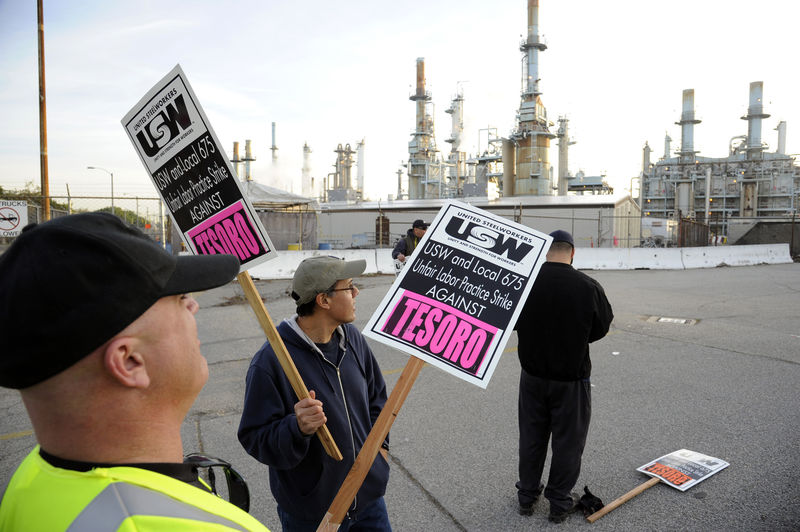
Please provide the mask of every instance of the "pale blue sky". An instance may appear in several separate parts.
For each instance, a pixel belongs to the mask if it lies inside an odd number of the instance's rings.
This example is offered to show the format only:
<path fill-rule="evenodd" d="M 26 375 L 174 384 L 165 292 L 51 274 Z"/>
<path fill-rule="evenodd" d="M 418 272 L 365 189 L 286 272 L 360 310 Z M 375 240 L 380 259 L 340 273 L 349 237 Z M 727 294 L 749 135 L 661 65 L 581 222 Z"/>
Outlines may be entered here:
<path fill-rule="evenodd" d="M 332 169 L 336 145 L 366 140 L 366 196 L 376 200 L 396 191 L 396 170 L 407 157 L 407 144 L 415 124 L 414 105 L 408 98 L 415 80 L 415 58 L 425 56 L 427 83 L 435 104 L 436 136 L 440 150 L 449 152 L 450 117 L 444 112 L 461 81 L 465 98 L 464 152 L 476 153 L 479 128 L 496 127 L 504 137 L 512 130 L 520 92 L 521 36 L 526 33 L 526 0 L 388 1 L 172 1 L 82 2 L 44 0 L 50 189 L 53 195 L 65 195 L 67 183 L 73 195 L 108 195 L 108 177 L 85 166 L 100 166 L 115 172 L 115 193 L 155 197 L 155 191 L 120 124 L 121 117 L 177 62 L 183 67 L 228 155 L 235 140 L 252 139 L 256 158 L 252 174 L 259 182 L 299 192 L 303 142 L 312 147 L 312 174 L 320 179 Z M 764 81 L 765 110 L 772 115 L 763 124 L 763 139 L 774 152 L 778 120 L 788 121 L 788 153 L 800 153 L 800 113 L 796 29 L 800 7 L 784 0 L 740 1 L 541 0 L 540 29 L 549 45 L 539 61 L 542 96 L 552 122 L 567 114 L 576 143 L 570 150 L 570 171 L 603 174 L 621 191 L 640 170 L 643 145 L 648 140 L 657 158 L 663 155 L 663 136 L 668 130 L 676 150 L 680 143 L 681 90 L 694 87 L 697 116 L 703 121 L 695 129 L 695 147 L 703 156 L 725 157 L 730 137 L 745 134 L 749 82 Z M 39 181 L 39 160 L 36 4 L 35 0 L 0 0 L 0 185 L 14 187 Z M 277 122 L 278 168 L 271 166 L 271 121 Z M 557 155 L 554 141 L 550 160 L 555 166 Z"/>

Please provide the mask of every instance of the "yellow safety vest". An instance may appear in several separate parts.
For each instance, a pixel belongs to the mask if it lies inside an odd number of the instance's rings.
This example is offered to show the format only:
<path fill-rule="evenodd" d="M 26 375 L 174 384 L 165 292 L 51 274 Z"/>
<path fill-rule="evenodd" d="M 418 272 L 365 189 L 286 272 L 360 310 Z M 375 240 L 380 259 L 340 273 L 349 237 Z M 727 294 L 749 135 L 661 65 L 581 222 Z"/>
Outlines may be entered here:
<path fill-rule="evenodd" d="M 217 496 L 182 481 L 148 470 L 132 467 L 95 468 L 86 473 L 54 467 L 40 457 L 38 444 L 16 470 L 0 503 L 0 532 L 33 531 L 116 531 L 127 532 L 158 531 L 180 532 L 201 531 L 269 531 L 251 515 Z"/>

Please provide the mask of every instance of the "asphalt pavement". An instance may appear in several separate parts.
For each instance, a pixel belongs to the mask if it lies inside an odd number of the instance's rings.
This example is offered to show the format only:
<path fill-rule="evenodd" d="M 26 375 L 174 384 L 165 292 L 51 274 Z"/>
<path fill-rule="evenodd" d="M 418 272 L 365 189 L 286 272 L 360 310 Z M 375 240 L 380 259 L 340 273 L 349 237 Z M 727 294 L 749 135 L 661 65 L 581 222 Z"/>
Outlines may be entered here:
<path fill-rule="evenodd" d="M 558 526 L 547 521 L 548 504 L 540 500 L 531 517 L 518 516 L 514 484 L 517 479 L 517 397 L 519 370 L 514 334 L 486 390 L 482 390 L 431 366 L 424 366 L 392 428 L 390 457 L 391 473 L 386 499 L 394 531 L 513 531 L 540 528 L 556 530 L 797 530 L 800 526 L 800 481 L 794 474 L 800 461 L 800 264 L 673 271 L 589 271 L 605 288 L 616 315 L 608 336 L 592 345 L 593 416 L 577 491 L 587 486 L 607 504 L 649 479 L 635 468 L 682 447 L 726 460 L 732 465 L 684 493 L 659 483 L 592 524 L 576 514 Z M 265 467 L 246 455 L 236 439 L 247 365 L 265 338 L 237 283 L 196 295 L 201 307 L 197 317 L 201 339 L 210 369 L 210 379 L 183 425 L 185 452 L 198 451 L 228 459 L 245 477 L 251 488 L 251 512 L 274 531 L 280 529 Z M 36 443 L 18 393 L 0 388 L 0 485 L 5 487 L 17 465 Z M 360 277 L 357 324 L 361 329 L 394 280 L 392 275 Z M 274 323 L 291 315 L 295 306 L 287 294 L 290 281 L 258 281 L 257 286 Z M 370 342 L 391 390 L 408 359 L 407 355 L 375 342 Z"/>

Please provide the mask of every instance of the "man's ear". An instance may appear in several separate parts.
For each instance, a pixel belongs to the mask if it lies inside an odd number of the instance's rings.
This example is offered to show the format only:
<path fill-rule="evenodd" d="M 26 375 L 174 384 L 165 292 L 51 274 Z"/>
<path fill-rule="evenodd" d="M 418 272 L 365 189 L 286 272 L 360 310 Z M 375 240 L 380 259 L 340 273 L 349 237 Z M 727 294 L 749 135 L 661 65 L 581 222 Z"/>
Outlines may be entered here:
<path fill-rule="evenodd" d="M 150 383 L 150 378 L 147 372 L 144 359 L 141 353 L 135 349 L 137 343 L 133 337 L 120 337 L 111 341 L 104 351 L 104 364 L 106 369 L 112 377 L 124 386 L 135 388 L 147 388 Z"/>
<path fill-rule="evenodd" d="M 319 293 L 316 297 L 316 304 L 322 308 L 327 309 L 331 306 L 330 305 L 328 301 L 328 294 L 326 293 Z"/>

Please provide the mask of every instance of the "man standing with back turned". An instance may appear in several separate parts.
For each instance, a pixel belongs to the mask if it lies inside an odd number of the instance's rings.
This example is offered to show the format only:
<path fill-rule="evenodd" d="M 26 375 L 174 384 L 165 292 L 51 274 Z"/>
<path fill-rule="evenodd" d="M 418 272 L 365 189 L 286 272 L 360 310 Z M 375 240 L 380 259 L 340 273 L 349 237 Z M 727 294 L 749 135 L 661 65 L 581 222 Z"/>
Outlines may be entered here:
<path fill-rule="evenodd" d="M 209 289 L 230 282 L 239 270 L 239 260 L 229 255 L 173 257 L 141 232 L 124 224 L 119 218 L 105 213 L 86 213 L 57 218 L 41 224 L 27 226 L 0 259 L 0 323 L 3 327 L 0 354 L 0 386 L 19 389 L 38 443 L 15 472 L 0 504 L 0 531 L 206 531 L 240 530 L 267 531 L 251 515 L 211 493 L 198 478 L 197 466 L 211 465 L 209 459 L 184 463 L 180 425 L 209 376 L 206 359 L 201 355 L 195 320 L 199 305 L 187 292 Z M 242 482 L 228 485 L 232 502 L 235 490 L 244 509 L 250 503 L 246 485 L 234 471 L 225 470 Z"/>
<path fill-rule="evenodd" d="M 522 369 L 519 393 L 519 428 L 520 434 L 518 498 L 520 515 L 532 515 L 534 505 L 542 491 L 550 503 L 549 521 L 560 523 L 576 508 L 577 499 L 570 493 L 578 478 L 591 415 L 591 405 L 589 344 L 605 336 L 613 318 L 613 312 L 600 283 L 571 266 L 575 251 L 572 236 L 567 231 L 557 230 L 550 234 L 553 242 L 515 326 L 518 336 L 518 353 Z M 552 435 L 552 458 L 547 487 L 541 483 L 548 442 Z"/>

